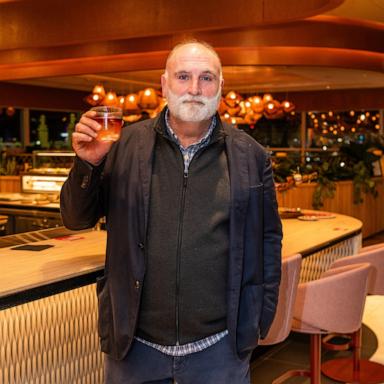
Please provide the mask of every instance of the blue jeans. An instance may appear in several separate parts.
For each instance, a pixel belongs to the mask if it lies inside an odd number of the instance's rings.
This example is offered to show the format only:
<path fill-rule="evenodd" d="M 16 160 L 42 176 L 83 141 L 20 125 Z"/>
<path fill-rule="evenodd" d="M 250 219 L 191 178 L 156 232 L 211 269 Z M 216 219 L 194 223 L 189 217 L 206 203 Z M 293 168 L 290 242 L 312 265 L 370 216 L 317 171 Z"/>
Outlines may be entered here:
<path fill-rule="evenodd" d="M 250 384 L 250 372 L 249 365 L 250 355 L 241 361 L 234 352 L 230 344 L 230 340 L 228 335 L 217 343 L 203 351 L 180 357 L 174 357 L 166 355 L 159 351 L 138 341 L 134 340 L 131 348 L 125 359 L 121 361 L 116 361 L 105 354 L 105 384 L 170 384 L 174 383 L 181 384 Z"/>

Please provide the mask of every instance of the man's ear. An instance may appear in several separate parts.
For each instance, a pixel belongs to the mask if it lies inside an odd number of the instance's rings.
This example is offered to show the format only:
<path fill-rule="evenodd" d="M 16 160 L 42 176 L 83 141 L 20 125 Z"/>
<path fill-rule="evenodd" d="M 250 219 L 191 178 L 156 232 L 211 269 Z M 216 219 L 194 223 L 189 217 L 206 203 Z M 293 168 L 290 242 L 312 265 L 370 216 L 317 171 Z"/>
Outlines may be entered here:
<path fill-rule="evenodd" d="M 167 77 L 165 73 L 161 75 L 161 81 L 162 91 L 162 95 L 165 99 L 166 97 L 166 93 L 165 88 L 166 90 L 166 85 Z"/>

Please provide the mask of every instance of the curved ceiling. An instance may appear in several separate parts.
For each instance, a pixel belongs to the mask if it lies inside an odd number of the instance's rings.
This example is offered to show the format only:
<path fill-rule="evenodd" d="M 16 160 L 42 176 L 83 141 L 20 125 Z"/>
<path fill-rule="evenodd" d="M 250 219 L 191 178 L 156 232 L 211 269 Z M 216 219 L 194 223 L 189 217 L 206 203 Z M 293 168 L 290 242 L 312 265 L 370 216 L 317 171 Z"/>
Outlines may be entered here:
<path fill-rule="evenodd" d="M 287 1 L 275 0 L 238 0 L 234 2 L 227 0 L 216 1 L 216 0 L 193 1 L 185 0 L 155 0 L 137 1 L 115 0 L 106 1 L 100 0 L 69 0 L 52 2 L 52 0 L 26 0 L 2 4 L 0 8 L 0 25 L 5 33 L 0 33 L 0 49 L 22 49 L 26 47 L 51 47 L 57 45 L 58 40 L 60 45 L 80 44 L 113 40 L 210 30 L 281 23 L 302 19 L 323 13 L 342 4 L 346 0 L 291 0 Z"/>
<path fill-rule="evenodd" d="M 374 22 L 383 23 L 384 19 L 384 0 L 347 0 L 342 4 L 336 8 L 327 12 L 327 14 L 351 19 L 372 21 Z"/>
<path fill-rule="evenodd" d="M 280 91 L 334 89 L 376 88 L 384 87 L 384 9 L 382 0 L 346 0 L 337 2 L 339 6 L 325 14 L 289 23 L 243 28 L 223 28 L 219 30 L 206 30 L 193 33 L 198 37 L 211 42 L 217 49 L 224 63 L 225 89 L 238 89 L 243 92 L 266 91 Z M 117 90 L 122 93 L 134 91 L 143 87 L 159 85 L 159 76 L 169 48 L 175 40 L 174 35 L 111 41 L 107 44 L 93 43 L 84 45 L 60 46 L 54 50 L 49 48 L 24 50 L 24 56 L 17 50 L 5 52 L 14 62 L 0 65 L 0 80 L 11 80 L 24 83 L 71 89 L 90 90 L 95 82 L 103 82 L 106 86 Z M 336 2 L 323 2 L 325 7 L 335 6 Z M 31 65 L 25 65 L 26 58 L 31 60 Z M 0 60 L 3 54 L 0 50 Z"/>

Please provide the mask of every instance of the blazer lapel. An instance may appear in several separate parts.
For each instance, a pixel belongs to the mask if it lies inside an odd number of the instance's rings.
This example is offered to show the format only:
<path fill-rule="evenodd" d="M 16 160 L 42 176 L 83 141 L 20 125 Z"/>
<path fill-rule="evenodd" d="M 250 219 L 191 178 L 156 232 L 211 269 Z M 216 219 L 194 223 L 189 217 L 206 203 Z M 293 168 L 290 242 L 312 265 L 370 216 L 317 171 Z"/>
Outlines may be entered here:
<path fill-rule="evenodd" d="M 245 218 L 247 211 L 249 196 L 249 164 L 247 156 L 247 143 L 239 137 L 234 140 L 234 136 L 236 132 L 226 129 L 226 146 L 228 159 L 230 178 L 231 197 L 230 218 L 230 237 L 231 245 L 235 245 L 238 248 L 242 248 L 243 244 L 242 243 L 245 225 Z"/>
<path fill-rule="evenodd" d="M 146 126 L 140 131 L 139 142 L 139 170 L 141 183 L 142 187 L 144 214 L 144 233 L 146 233 L 148 221 L 149 205 L 150 192 L 151 184 L 152 166 L 154 145 L 155 145 L 156 133 L 154 127 L 158 122 L 158 118 Z"/>
<path fill-rule="evenodd" d="M 226 140 L 226 146 L 228 159 L 230 179 L 231 196 L 230 215 L 230 241 L 228 277 L 228 301 L 227 316 L 228 326 L 231 331 L 232 341 L 234 344 L 237 325 L 237 317 L 239 306 L 239 301 L 243 269 L 244 241 L 244 233 L 245 229 L 249 195 L 249 168 L 247 154 L 247 143 L 242 141 L 241 137 L 235 138 L 236 133 L 231 128 L 225 127 L 227 133 Z"/>

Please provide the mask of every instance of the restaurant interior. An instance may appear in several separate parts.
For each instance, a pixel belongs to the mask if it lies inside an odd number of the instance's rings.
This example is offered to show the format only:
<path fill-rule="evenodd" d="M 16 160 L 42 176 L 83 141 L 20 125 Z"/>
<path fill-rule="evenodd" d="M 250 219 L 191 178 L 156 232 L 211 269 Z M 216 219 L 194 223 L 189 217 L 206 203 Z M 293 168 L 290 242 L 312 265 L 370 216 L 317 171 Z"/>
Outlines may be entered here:
<path fill-rule="evenodd" d="M 264 0 L 231 2 L 227 0 L 183 1 L 65 0 L 0 0 L 0 268 L 6 271 L 0 282 L 0 383 L 101 383 L 103 379 L 102 361 L 97 335 L 97 301 L 94 282 L 103 272 L 105 240 L 105 223 L 102 219 L 92 231 L 73 232 L 63 228 L 59 206 L 59 193 L 74 160 L 71 135 L 82 113 L 98 104 L 122 107 L 125 126 L 157 115 L 165 105 L 161 92 L 160 79 L 168 53 L 177 42 L 190 39 L 206 41 L 214 47 L 222 61 L 224 84 L 219 110 L 220 118 L 255 138 L 271 154 L 279 211 L 284 224 L 283 260 L 287 260 L 284 283 L 287 313 L 279 313 L 272 333 L 253 353 L 251 363 L 251 383 L 270 384 L 286 371 L 310 371 L 288 379 L 288 383 L 384 383 L 384 289 L 370 282 L 363 300 L 358 304 L 355 293 L 349 293 L 350 308 L 361 313 L 358 331 L 341 327 L 345 316 L 327 307 L 337 288 L 313 297 L 311 312 L 338 324 L 327 339 L 321 323 L 318 332 L 303 330 L 292 319 L 295 299 L 304 287 L 326 278 L 329 267 L 357 256 L 373 257 L 377 265 L 377 281 L 384 272 L 384 0 Z M 333 361 L 338 358 L 347 361 L 352 372 L 346 373 Z M 301 255 L 296 279 L 294 264 L 287 261 L 295 254 Z M 321 381 L 316 381 L 312 370 L 321 363 Z M 315 340 L 322 345 L 314 349 Z"/>

